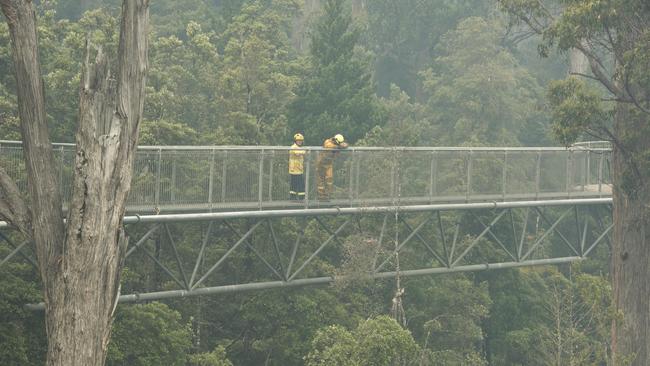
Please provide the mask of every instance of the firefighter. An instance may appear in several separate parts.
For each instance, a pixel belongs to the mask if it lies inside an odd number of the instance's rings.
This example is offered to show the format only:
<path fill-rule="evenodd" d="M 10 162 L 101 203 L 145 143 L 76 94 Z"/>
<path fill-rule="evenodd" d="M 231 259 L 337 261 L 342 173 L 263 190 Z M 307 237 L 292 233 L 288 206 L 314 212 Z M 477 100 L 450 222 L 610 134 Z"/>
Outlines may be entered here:
<path fill-rule="evenodd" d="M 290 200 L 303 200 L 305 196 L 304 169 L 304 158 L 306 151 L 301 148 L 304 142 L 304 136 L 300 133 L 296 133 L 293 138 L 294 142 L 289 153 L 289 164 L 290 186 Z"/>
<path fill-rule="evenodd" d="M 317 161 L 317 181 L 318 199 L 321 201 L 328 201 L 333 191 L 333 167 L 334 161 L 340 149 L 344 149 L 348 147 L 348 145 L 341 134 L 336 134 L 336 135 L 325 140 L 323 144 L 324 151 L 320 151 Z"/>

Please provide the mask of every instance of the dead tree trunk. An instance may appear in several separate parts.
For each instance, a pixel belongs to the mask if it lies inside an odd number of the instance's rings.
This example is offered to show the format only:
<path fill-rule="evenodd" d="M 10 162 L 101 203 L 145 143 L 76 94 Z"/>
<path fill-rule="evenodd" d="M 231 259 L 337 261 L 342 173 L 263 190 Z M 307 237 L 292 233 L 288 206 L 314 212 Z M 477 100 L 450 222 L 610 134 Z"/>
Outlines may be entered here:
<path fill-rule="evenodd" d="M 46 327 L 48 338 L 47 366 L 104 365 L 114 311 L 119 293 L 119 281 L 127 240 L 122 227 L 122 219 L 131 182 L 133 161 L 143 109 L 147 56 L 148 0 L 123 0 L 117 75 L 111 75 L 106 59 L 100 49 L 92 63 L 89 46 L 83 68 L 80 96 L 79 120 L 72 196 L 67 217 L 67 226 L 63 225 L 60 191 L 45 116 L 44 101 L 38 54 L 34 8 L 30 0 L 0 0 L 11 33 L 22 133 L 27 171 L 31 212 L 18 194 L 15 186 L 0 167 L 0 217 L 8 221 L 32 238 L 36 248 L 46 307 Z"/>

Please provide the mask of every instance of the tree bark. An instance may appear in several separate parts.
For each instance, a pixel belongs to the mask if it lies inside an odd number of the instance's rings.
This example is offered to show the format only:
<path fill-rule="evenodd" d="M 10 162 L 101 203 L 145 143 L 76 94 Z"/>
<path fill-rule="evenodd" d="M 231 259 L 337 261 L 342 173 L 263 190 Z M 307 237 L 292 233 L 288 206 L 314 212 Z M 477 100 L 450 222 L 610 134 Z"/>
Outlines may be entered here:
<path fill-rule="evenodd" d="M 612 157 L 613 199 L 613 218 L 614 222 L 611 261 L 611 269 L 614 303 L 623 316 L 623 322 L 612 326 L 613 352 L 616 358 L 633 357 L 632 365 L 647 366 L 650 359 L 650 344 L 648 340 L 650 335 L 650 246 L 650 172 L 648 165 L 639 167 L 633 164 L 644 164 L 642 159 L 631 160 L 631 157 L 647 156 L 650 151 L 650 119 L 647 114 L 637 111 L 632 104 L 618 103 L 615 117 L 615 135 L 620 138 L 620 146 L 615 145 Z"/>
<path fill-rule="evenodd" d="M 21 125 L 27 171 L 31 210 L 27 223 L 21 222 L 22 212 L 28 211 L 0 169 L 0 198 L 9 197 L 8 204 L 0 205 L 0 216 L 30 234 L 35 244 L 45 301 L 48 342 L 47 366 L 104 365 L 114 312 L 119 294 L 119 280 L 128 239 L 122 228 L 122 219 L 131 182 L 133 162 L 143 110 L 147 56 L 148 0 L 123 0 L 117 75 L 113 77 L 103 53 L 99 49 L 94 62 L 90 62 L 90 45 L 84 63 L 80 93 L 79 119 L 72 196 L 67 217 L 67 226 L 63 225 L 60 191 L 45 116 L 44 100 L 37 46 L 35 13 L 30 0 L 0 0 L 1 5 L 11 32 Z"/>

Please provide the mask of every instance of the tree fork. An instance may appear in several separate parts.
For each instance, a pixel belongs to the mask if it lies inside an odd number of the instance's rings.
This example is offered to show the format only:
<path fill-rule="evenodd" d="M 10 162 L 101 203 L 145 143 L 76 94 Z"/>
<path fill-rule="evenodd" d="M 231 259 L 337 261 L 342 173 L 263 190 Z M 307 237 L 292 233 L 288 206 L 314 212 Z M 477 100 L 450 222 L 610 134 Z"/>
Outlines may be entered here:
<path fill-rule="evenodd" d="M 122 219 L 131 182 L 133 162 L 143 110 L 147 61 L 148 0 L 123 0 L 119 51 L 116 77 L 112 78 L 106 58 L 99 48 L 94 62 L 90 62 L 91 46 L 87 46 L 80 90 L 79 125 L 76 136 L 77 145 L 72 192 L 66 227 L 62 219 L 62 199 L 45 117 L 43 87 L 38 55 L 35 12 L 30 0 L 0 0 L 0 4 L 10 29 L 18 94 L 19 113 L 26 160 L 31 212 L 27 207 L 8 176 L 0 168 L 0 216 L 31 236 L 35 244 L 46 305 L 46 328 L 48 336 L 47 366 L 104 365 L 114 312 L 119 294 L 119 280 L 128 239 L 122 228 Z"/>

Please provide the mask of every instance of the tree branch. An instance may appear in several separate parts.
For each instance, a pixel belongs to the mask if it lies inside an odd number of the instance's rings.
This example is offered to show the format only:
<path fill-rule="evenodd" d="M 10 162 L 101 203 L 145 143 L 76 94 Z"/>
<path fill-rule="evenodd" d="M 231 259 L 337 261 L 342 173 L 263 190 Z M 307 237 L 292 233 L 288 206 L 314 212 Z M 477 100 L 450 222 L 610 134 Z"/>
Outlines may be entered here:
<path fill-rule="evenodd" d="M 22 233 L 28 237 L 32 237 L 31 224 L 31 218 L 29 210 L 25 202 L 22 198 L 19 190 L 17 186 L 2 167 L 0 167 L 0 218 L 1 218 L 18 228 Z"/>
<path fill-rule="evenodd" d="M 578 76 L 593 80 L 601 82 L 599 81 L 601 80 L 591 75 L 586 74 L 578 72 L 570 72 L 569 75 L 574 76 Z"/>
<path fill-rule="evenodd" d="M 9 27 L 16 84 L 19 115 L 31 209 L 27 211 L 15 202 L 11 205 L 14 214 L 30 212 L 32 236 L 36 245 L 36 251 L 41 269 L 47 267 L 61 249 L 64 229 L 62 218 L 62 202 L 57 172 L 51 145 L 45 111 L 44 90 L 39 57 L 35 11 L 32 1 L 24 0 L 0 0 L 1 6 Z M 4 189 L 10 188 L 5 184 Z"/>
<path fill-rule="evenodd" d="M 610 78 L 605 74 L 605 68 L 601 60 L 584 46 L 583 44 L 576 44 L 575 48 L 581 51 L 587 58 L 592 72 L 599 82 L 605 86 L 611 93 L 619 98 L 623 96 L 623 90 L 614 84 Z"/>
<path fill-rule="evenodd" d="M 638 100 L 633 93 L 633 92 L 630 87 L 629 78 L 629 74 L 626 69 L 625 72 L 625 81 L 623 84 L 626 92 L 629 97 L 630 100 L 638 109 L 647 114 L 650 114 L 650 110 L 649 110 L 641 105 Z"/>

